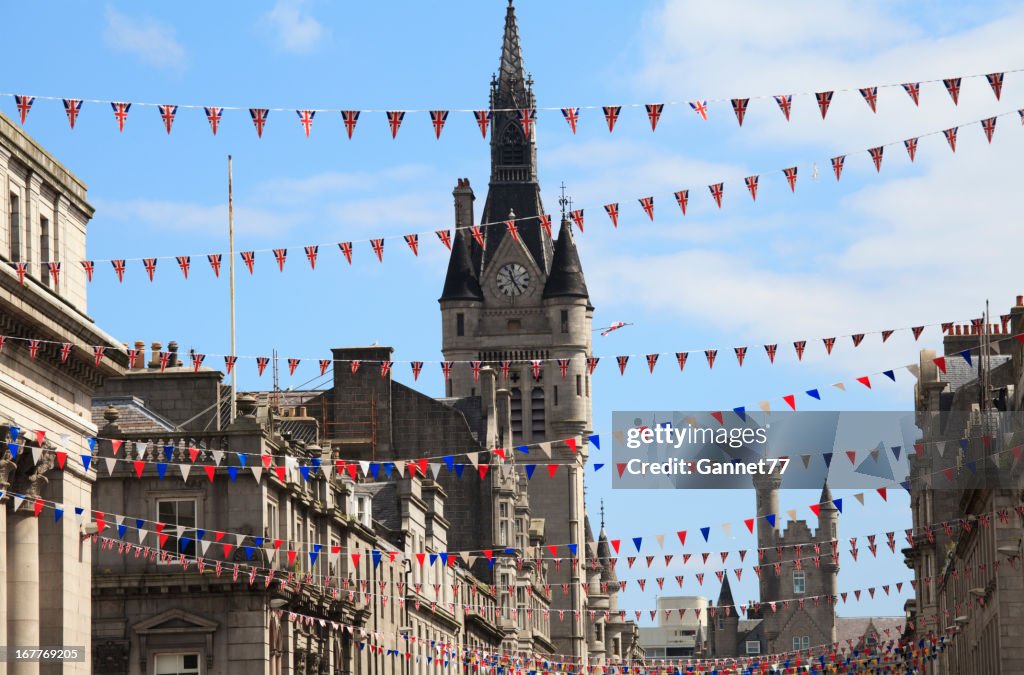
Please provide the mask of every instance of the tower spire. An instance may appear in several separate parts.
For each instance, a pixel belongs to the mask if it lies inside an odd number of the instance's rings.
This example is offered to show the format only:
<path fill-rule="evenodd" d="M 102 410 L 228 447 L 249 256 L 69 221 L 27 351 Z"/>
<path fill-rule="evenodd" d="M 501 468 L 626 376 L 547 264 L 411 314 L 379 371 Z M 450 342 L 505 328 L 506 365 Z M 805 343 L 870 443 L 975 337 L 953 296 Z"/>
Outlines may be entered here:
<path fill-rule="evenodd" d="M 496 93 L 503 98 L 508 97 L 508 101 L 502 101 L 502 105 L 497 105 L 497 100 L 494 107 L 521 107 L 525 105 L 526 91 L 526 83 L 517 20 L 512 0 L 509 0 L 506 14 L 501 57 L 497 82 Z"/>

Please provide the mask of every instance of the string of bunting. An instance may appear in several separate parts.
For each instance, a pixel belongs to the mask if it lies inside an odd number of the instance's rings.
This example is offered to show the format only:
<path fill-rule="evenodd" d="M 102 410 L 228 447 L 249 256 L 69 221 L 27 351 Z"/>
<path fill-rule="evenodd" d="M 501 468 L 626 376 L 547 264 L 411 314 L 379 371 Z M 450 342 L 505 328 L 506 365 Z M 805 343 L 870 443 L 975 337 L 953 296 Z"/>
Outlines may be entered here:
<path fill-rule="evenodd" d="M 429 114 L 430 129 L 439 140 L 451 113 L 464 114 L 467 120 L 472 118 L 485 140 L 495 112 L 515 113 L 527 138 L 531 135 L 539 112 L 560 112 L 574 136 L 582 119 L 581 111 L 600 109 L 609 132 L 613 131 L 624 109 L 644 109 L 653 133 L 661 120 L 666 107 L 689 107 L 703 122 L 708 120 L 712 104 L 728 103 L 741 127 L 751 100 L 773 100 L 786 120 L 790 121 L 794 98 L 813 97 L 823 121 L 836 93 L 857 92 L 873 114 L 878 112 L 879 90 L 902 89 L 916 106 L 920 106 L 921 85 L 941 82 L 954 105 L 958 105 L 961 88 L 965 80 L 986 78 L 997 101 L 1001 99 L 1005 75 L 1019 73 L 1021 69 L 991 73 L 894 84 L 875 85 L 858 88 L 838 88 L 810 93 L 751 96 L 743 98 L 699 99 L 689 101 L 671 101 L 663 103 L 520 108 L 462 109 L 341 109 L 302 107 L 282 108 L 184 104 L 165 104 L 7 93 L 0 93 L 2 97 L 13 97 L 19 120 L 24 125 L 36 101 L 61 102 L 72 131 L 86 103 L 110 107 L 119 130 L 123 133 L 132 107 L 155 108 L 165 132 L 170 135 L 179 110 L 201 111 L 215 137 L 226 112 L 247 112 L 260 139 L 270 119 L 270 113 L 295 113 L 300 128 L 309 139 L 317 115 L 340 115 L 347 137 L 351 140 L 362 114 L 382 115 L 392 139 L 396 138 L 407 114 Z"/>
<path fill-rule="evenodd" d="M 207 261 L 217 279 L 224 261 L 224 253 L 207 253 L 199 255 L 159 255 L 148 257 L 79 260 L 77 265 L 90 283 L 93 279 L 97 263 L 110 263 L 119 283 L 123 283 L 130 262 L 141 262 L 149 282 L 155 282 L 158 263 L 162 260 L 174 260 L 184 277 L 188 281 L 194 258 Z M 421 235 L 434 234 L 445 249 L 452 250 L 452 231 L 448 229 L 432 231 L 303 246 L 303 252 L 311 270 L 315 271 L 322 247 L 329 248 L 336 246 L 348 264 L 352 264 L 356 244 L 369 243 L 378 262 L 382 263 L 386 241 L 403 240 L 413 255 L 418 257 Z M 501 228 L 518 240 L 520 227 L 528 223 L 539 222 L 549 240 L 552 236 L 552 218 L 549 213 L 456 228 L 455 232 L 470 231 L 475 246 L 486 249 L 489 228 Z M 885 143 L 868 149 L 867 153 L 878 173 L 886 148 L 903 145 L 911 162 L 915 160 L 920 139 L 942 135 L 952 152 L 956 153 L 959 126 L 930 132 L 898 142 Z M 723 204 L 726 186 L 735 182 L 744 187 L 756 203 L 761 173 L 738 179 L 723 180 L 707 185 L 709 195 L 720 210 Z M 39 275 L 49 275 L 56 286 L 65 270 L 61 261 L 26 261 L 9 262 L 23 284 L 33 265 L 38 265 Z M 279 272 L 283 272 L 287 261 L 289 247 L 242 250 L 238 255 L 252 277 L 255 272 L 257 254 L 272 252 Z M 998 119 L 1008 115 L 1018 115 L 1024 124 L 1024 108 L 969 122 L 964 124 L 979 124 L 990 144 L 993 138 Z M 650 221 L 654 221 L 656 196 L 660 204 L 663 196 L 649 195 L 635 200 Z M 671 199 L 685 216 L 690 203 L 690 188 L 674 191 Z M 602 207 L 614 228 L 619 228 L 620 202 L 609 202 Z M 789 166 L 771 174 L 783 173 L 791 192 L 795 192 L 799 166 Z M 828 159 L 838 182 L 844 169 L 847 153 Z M 585 208 L 570 210 L 569 218 L 583 233 Z"/>

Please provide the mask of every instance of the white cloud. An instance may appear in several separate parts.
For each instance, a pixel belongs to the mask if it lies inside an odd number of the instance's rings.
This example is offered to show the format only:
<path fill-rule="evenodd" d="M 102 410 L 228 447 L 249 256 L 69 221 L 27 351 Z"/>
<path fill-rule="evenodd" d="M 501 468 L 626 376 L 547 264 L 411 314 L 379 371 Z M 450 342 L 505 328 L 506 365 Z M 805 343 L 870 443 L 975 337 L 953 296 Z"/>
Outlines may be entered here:
<path fill-rule="evenodd" d="M 160 68 L 180 72 L 184 70 L 187 64 L 187 54 L 185 48 L 177 41 L 173 28 L 152 19 L 134 18 L 118 12 L 112 7 L 108 6 L 106 10 L 106 27 L 104 37 L 107 46 L 115 50 L 134 54 L 141 62 Z"/>
<path fill-rule="evenodd" d="M 101 221 L 114 221 L 165 232 L 211 233 L 220 232 L 227 233 L 228 215 L 227 204 L 205 204 L 140 198 L 120 201 L 96 200 L 97 218 Z M 258 235 L 283 233 L 300 222 L 303 216 L 293 213 L 284 213 L 248 207 L 236 207 L 234 215 L 236 233 Z"/>
<path fill-rule="evenodd" d="M 271 29 L 275 35 L 279 48 L 285 51 L 295 53 L 308 53 L 314 51 L 328 31 L 309 11 L 304 0 L 276 0 L 275 5 L 263 16 L 263 23 Z"/>

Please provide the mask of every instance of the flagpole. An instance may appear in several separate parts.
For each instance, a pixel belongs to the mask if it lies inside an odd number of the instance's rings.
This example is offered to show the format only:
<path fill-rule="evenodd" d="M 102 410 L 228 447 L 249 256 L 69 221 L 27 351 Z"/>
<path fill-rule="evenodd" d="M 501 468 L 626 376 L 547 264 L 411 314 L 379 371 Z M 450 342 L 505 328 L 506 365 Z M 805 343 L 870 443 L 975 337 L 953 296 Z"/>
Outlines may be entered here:
<path fill-rule="evenodd" d="M 233 222 L 233 191 L 232 168 L 232 156 L 228 154 L 228 208 L 229 242 L 229 282 L 230 304 L 230 354 L 236 355 L 235 288 L 235 268 Z M 236 369 L 232 368 L 231 373 L 231 391 L 229 423 L 234 421 L 236 414 L 237 378 Z"/>

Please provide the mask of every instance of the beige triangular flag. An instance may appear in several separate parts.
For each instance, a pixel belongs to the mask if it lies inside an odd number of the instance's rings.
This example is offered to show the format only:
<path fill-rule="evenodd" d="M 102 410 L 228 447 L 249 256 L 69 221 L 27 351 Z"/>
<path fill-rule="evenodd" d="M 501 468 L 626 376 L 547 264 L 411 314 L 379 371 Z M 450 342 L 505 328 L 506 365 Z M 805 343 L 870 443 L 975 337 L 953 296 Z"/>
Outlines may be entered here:
<path fill-rule="evenodd" d="M 224 456 L 224 450 L 213 450 L 211 453 L 213 457 L 216 466 L 220 466 Z M 291 458 L 293 463 L 295 458 Z"/>
<path fill-rule="evenodd" d="M 107 470 L 108 470 L 108 475 L 112 475 L 116 466 L 117 462 L 116 458 L 108 457 L 104 458 Z"/>
<path fill-rule="evenodd" d="M 613 431 L 612 434 L 614 441 L 621 444 L 625 442 L 624 439 L 624 433 L 621 431 Z"/>
<path fill-rule="evenodd" d="M 474 468 L 478 468 L 479 461 L 478 452 L 473 452 L 465 454 Z"/>
<path fill-rule="evenodd" d="M 797 518 L 796 519 L 797 514 L 795 509 L 791 509 L 786 511 L 787 515 L 791 521 L 795 521 Z"/>
<path fill-rule="evenodd" d="M 24 497 L 18 494 L 13 494 L 13 511 L 17 512 L 20 507 L 25 500 Z"/>
<path fill-rule="evenodd" d="M 834 387 L 842 391 L 845 391 L 845 384 L 842 382 L 838 382 L 832 385 Z"/>
<path fill-rule="evenodd" d="M 261 478 L 263 470 L 262 465 L 257 464 L 250 467 L 253 475 L 257 483 L 261 482 Z"/>
<path fill-rule="evenodd" d="M 429 466 L 434 480 L 437 480 L 443 464 L 439 463 L 430 463 Z"/>
<path fill-rule="evenodd" d="M 656 534 L 656 540 L 660 549 L 664 548 L 665 535 L 658 533 L 660 534 Z"/>
<path fill-rule="evenodd" d="M 405 462 L 399 461 L 394 463 L 394 468 L 397 473 L 400 477 L 404 477 L 405 467 Z"/>
<path fill-rule="evenodd" d="M 208 540 L 204 539 L 200 543 L 201 552 L 205 556 L 212 542 Z"/>
<path fill-rule="evenodd" d="M 910 365 L 906 366 L 907 371 L 916 379 L 920 380 L 920 366 L 915 364 L 916 365 Z"/>
<path fill-rule="evenodd" d="M 42 458 L 43 452 L 43 448 L 33 446 L 31 449 L 33 461 L 34 464 L 38 464 Z"/>
<path fill-rule="evenodd" d="M 142 544 L 143 543 L 148 532 L 146 529 L 142 528 L 137 530 L 138 536 L 138 543 Z"/>
<path fill-rule="evenodd" d="M 810 455 L 808 454 L 803 454 L 802 456 L 801 454 L 801 459 L 805 468 L 805 469 L 809 467 Z"/>
<path fill-rule="evenodd" d="M 550 459 L 551 457 L 551 442 L 542 442 L 537 444 L 542 454 L 546 457 Z"/>
<path fill-rule="evenodd" d="M 861 505 L 864 505 L 864 494 L 865 493 L 861 492 L 860 493 L 856 493 L 854 496 L 858 501 Z"/>
<path fill-rule="evenodd" d="M 724 536 L 728 537 L 730 535 L 732 523 L 724 523 L 723 525 L 722 523 L 722 528 Z"/>
<path fill-rule="evenodd" d="M 760 409 L 766 414 L 770 414 L 771 410 L 770 402 L 766 400 L 761 402 L 757 404 Z"/>
<path fill-rule="evenodd" d="M 191 468 L 191 464 L 186 463 L 182 463 L 178 465 L 182 475 L 183 481 L 187 481 Z"/>
<path fill-rule="evenodd" d="M 365 477 L 365 476 L 369 475 L 370 469 L 370 461 L 360 460 L 358 463 L 360 470 L 361 474 Z"/>
<path fill-rule="evenodd" d="M 460 552 L 459 555 L 462 560 L 464 564 L 468 565 L 471 557 L 469 552 Z"/>

